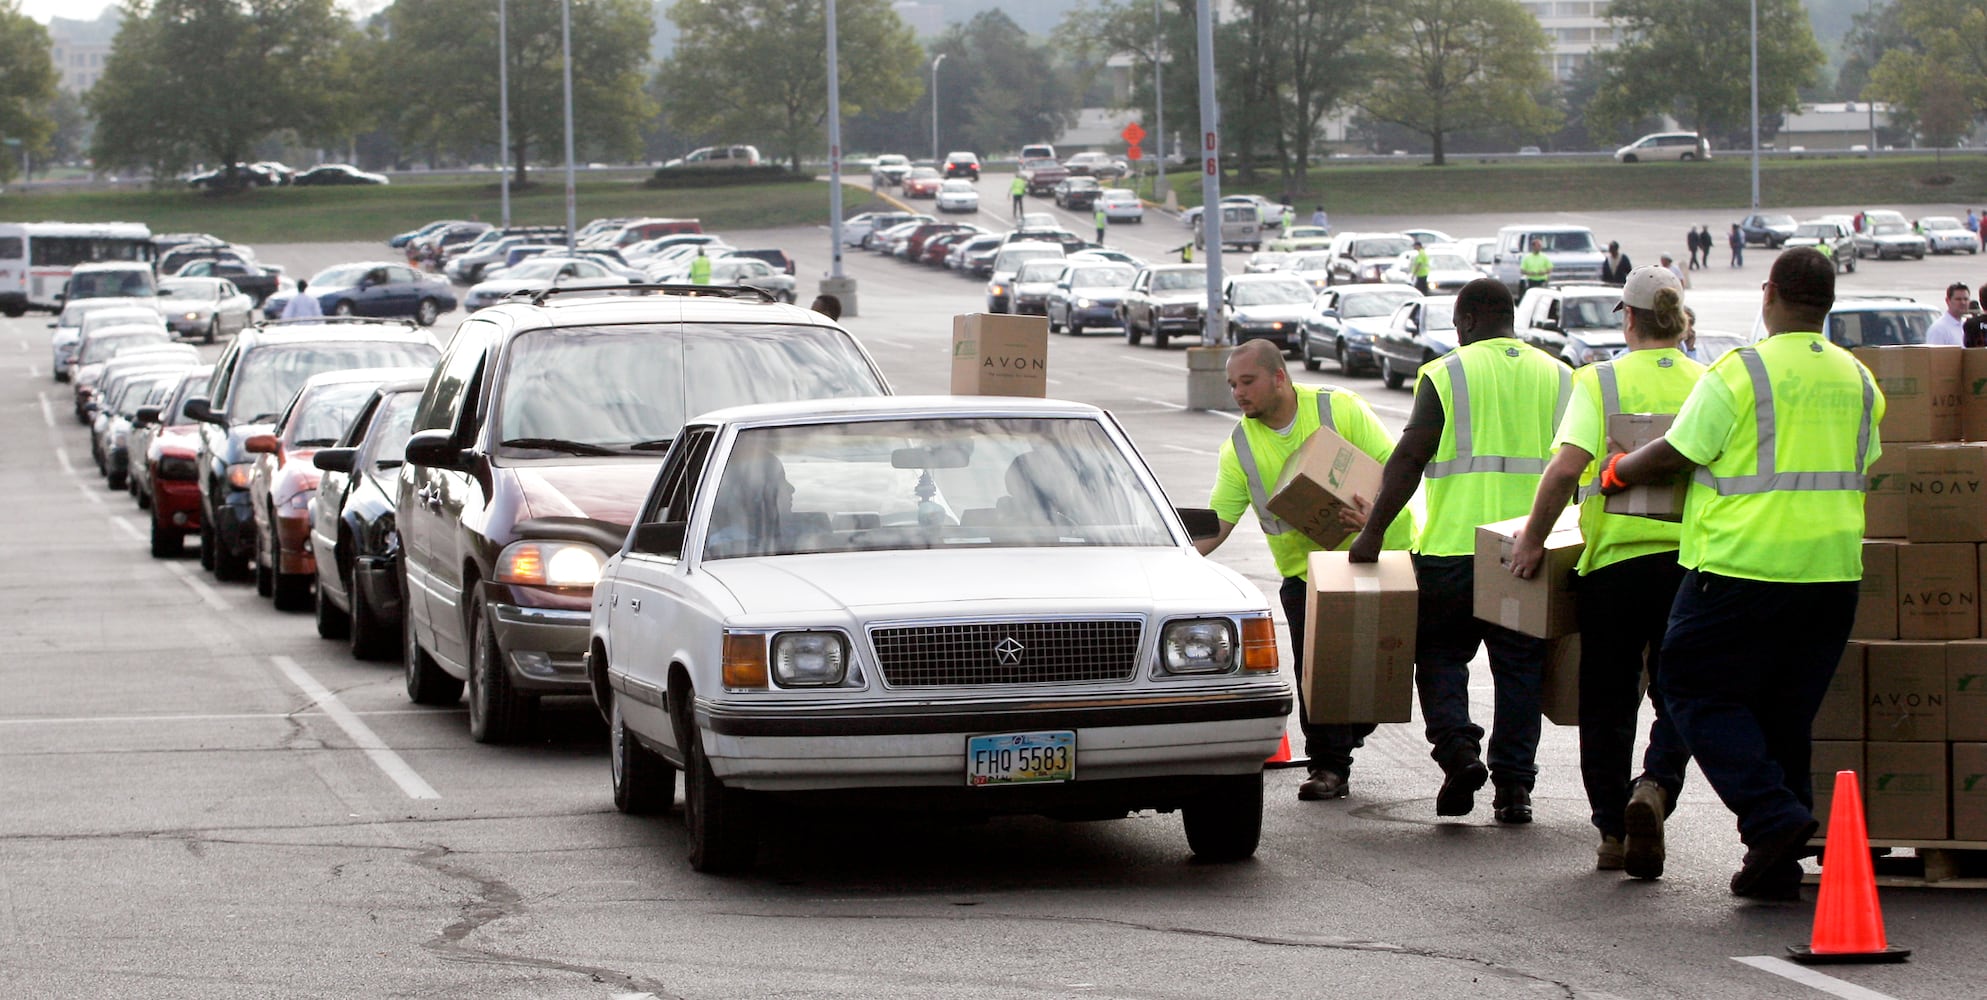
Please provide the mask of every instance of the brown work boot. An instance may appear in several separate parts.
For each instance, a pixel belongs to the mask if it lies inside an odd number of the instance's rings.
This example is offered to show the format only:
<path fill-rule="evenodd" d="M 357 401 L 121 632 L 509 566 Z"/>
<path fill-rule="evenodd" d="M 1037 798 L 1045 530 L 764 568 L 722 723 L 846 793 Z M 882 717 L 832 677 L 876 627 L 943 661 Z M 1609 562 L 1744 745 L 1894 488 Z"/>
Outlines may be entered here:
<path fill-rule="evenodd" d="M 1298 799 L 1305 801 L 1317 801 L 1344 798 L 1347 794 L 1347 778 L 1329 770 L 1317 770 L 1311 772 L 1309 778 L 1298 787 Z"/>
<path fill-rule="evenodd" d="M 1596 852 L 1596 871 L 1619 871 L 1624 869 L 1624 847 L 1621 838 L 1604 834 Z"/>
<path fill-rule="evenodd" d="M 1624 812 L 1626 835 L 1624 839 L 1624 870 L 1632 877 L 1640 879 L 1658 879 L 1663 874 L 1665 860 L 1664 825 L 1668 807 L 1668 792 L 1655 782 L 1645 780 L 1636 783 Z"/>

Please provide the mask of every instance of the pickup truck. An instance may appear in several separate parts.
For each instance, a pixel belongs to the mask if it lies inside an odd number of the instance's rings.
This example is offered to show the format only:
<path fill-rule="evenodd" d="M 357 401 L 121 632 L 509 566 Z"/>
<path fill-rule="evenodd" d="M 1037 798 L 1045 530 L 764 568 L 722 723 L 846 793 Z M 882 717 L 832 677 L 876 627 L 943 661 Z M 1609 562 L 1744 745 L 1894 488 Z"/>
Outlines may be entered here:
<path fill-rule="evenodd" d="M 1069 170 L 1059 162 L 1050 158 L 1039 158 L 1021 161 L 1019 172 L 1025 183 L 1027 194 L 1035 196 L 1044 196 L 1052 194 L 1056 186 L 1070 176 Z"/>

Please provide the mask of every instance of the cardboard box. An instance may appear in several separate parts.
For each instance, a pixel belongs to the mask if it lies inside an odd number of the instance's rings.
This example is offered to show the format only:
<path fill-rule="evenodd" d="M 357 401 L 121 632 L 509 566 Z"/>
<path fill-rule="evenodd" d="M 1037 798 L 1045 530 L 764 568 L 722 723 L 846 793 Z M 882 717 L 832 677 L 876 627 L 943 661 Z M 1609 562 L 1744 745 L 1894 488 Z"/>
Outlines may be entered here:
<path fill-rule="evenodd" d="M 1946 729 L 1947 739 L 1953 741 L 1987 741 L 1987 639 L 1948 643 L 1946 647 L 1947 689 L 1945 706 L 1947 719 Z"/>
<path fill-rule="evenodd" d="M 1881 439 L 1887 447 L 1891 442 L 1933 442 L 1958 440 L 1960 424 L 1961 348 L 1949 346 L 1913 345 L 1854 349 L 1853 354 L 1869 368 L 1885 397 L 1885 413 L 1880 426 Z"/>
<path fill-rule="evenodd" d="M 1945 644 L 1933 642 L 1871 642 L 1866 645 L 1865 685 L 1866 699 L 1866 737 L 1872 741 L 1901 742 L 1943 742 L 1946 738 L 1946 704 L 1947 678 Z"/>
<path fill-rule="evenodd" d="M 1863 575 L 1860 582 L 1857 609 L 1851 633 L 1852 638 L 1886 640 L 1899 638 L 1898 629 L 1899 590 L 1898 583 L 1898 551 L 1903 545 L 1886 539 L 1865 539 L 1862 550 Z"/>
<path fill-rule="evenodd" d="M 1960 437 L 1969 441 L 1987 440 L 1987 348 L 1968 348 L 1962 350 Z"/>
<path fill-rule="evenodd" d="M 1344 552 L 1321 551 L 1310 554 L 1308 568 L 1305 692 L 1306 715 L 1312 723 L 1410 722 L 1413 705 L 1413 674 L 1419 591 L 1409 552 L 1383 551 L 1375 564 L 1351 564 Z"/>
<path fill-rule="evenodd" d="M 964 394 L 1046 397 L 1048 334 L 1046 317 L 977 313 L 954 316 L 950 392 Z"/>
<path fill-rule="evenodd" d="M 1479 618 L 1530 636 L 1552 639 L 1578 631 L 1577 606 L 1574 589 L 1574 572 L 1584 546 L 1577 522 L 1577 507 L 1569 506 L 1544 541 L 1545 557 L 1532 579 L 1520 579 L 1508 571 L 1515 540 L 1529 518 L 1519 518 L 1478 526 L 1475 541 L 1473 614 Z"/>
<path fill-rule="evenodd" d="M 1940 742 L 1903 743 L 1871 741 L 1864 746 L 1867 779 L 1864 783 L 1868 833 L 1871 840 L 1944 840 L 1950 835 L 1949 817 L 1947 744 Z"/>
<path fill-rule="evenodd" d="M 1866 733 L 1865 712 L 1866 643 L 1851 641 L 1847 646 L 1811 726 L 1811 739 L 1816 740 L 1841 741 L 1848 740 L 1861 741 Z"/>
<path fill-rule="evenodd" d="M 1916 445 L 1907 449 L 1907 538 L 1914 542 L 1987 542 L 1987 442 Z"/>
<path fill-rule="evenodd" d="M 1884 441 L 1885 449 L 1867 472 L 1868 484 L 1865 496 L 1865 536 L 1873 538 L 1904 538 L 1908 533 L 1908 498 L 1909 494 L 1908 445 L 1893 446 Z"/>
<path fill-rule="evenodd" d="M 1371 502 L 1379 492 L 1383 465 L 1330 429 L 1320 428 L 1285 462 L 1267 505 L 1272 513 L 1326 549 L 1336 549 L 1354 530 L 1341 523 L 1340 513 L 1357 495 Z"/>
<path fill-rule="evenodd" d="M 1898 602 L 1898 637 L 1906 640 L 1953 639 L 1972 639 L 1980 636 L 1978 546 L 1970 543 L 1911 543 L 1897 546 Z"/>
<path fill-rule="evenodd" d="M 1556 725 L 1575 726 L 1579 724 L 1579 708 L 1581 643 L 1579 633 L 1575 632 L 1549 641 L 1543 677 L 1541 707 L 1546 719 Z"/>
<path fill-rule="evenodd" d="M 1826 836 L 1833 803 L 1837 772 L 1846 770 L 1857 773 L 1859 785 L 1867 785 L 1864 763 L 1864 743 L 1859 740 L 1847 741 L 1817 740 L 1811 744 L 1810 774 L 1814 800 L 1814 816 L 1822 824 L 1818 836 Z"/>
<path fill-rule="evenodd" d="M 1689 479 L 1680 475 L 1667 483 L 1635 486 L 1621 493 L 1604 498 L 1604 511 L 1610 514 L 1640 516 L 1678 523 L 1682 520 Z M 1630 452 L 1664 435 L 1675 420 L 1675 414 L 1622 413 L 1609 416 L 1606 427 L 1608 452 Z"/>
<path fill-rule="evenodd" d="M 1971 742 L 1954 742 L 1950 748 L 1950 794 L 1952 837 L 1956 840 L 1980 841 L 1987 840 L 1987 743 Z"/>

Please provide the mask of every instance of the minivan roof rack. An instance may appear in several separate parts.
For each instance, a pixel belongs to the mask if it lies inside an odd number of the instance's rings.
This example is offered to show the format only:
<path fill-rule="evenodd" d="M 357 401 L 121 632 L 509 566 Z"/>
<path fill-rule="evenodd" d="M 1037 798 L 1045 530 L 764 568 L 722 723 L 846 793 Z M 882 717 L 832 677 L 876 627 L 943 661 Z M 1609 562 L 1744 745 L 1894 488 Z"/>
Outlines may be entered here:
<path fill-rule="evenodd" d="M 511 293 L 507 298 L 527 300 L 534 306 L 544 306 L 549 299 L 560 295 L 618 293 L 665 294 L 697 297 L 754 298 L 760 302 L 773 303 L 781 301 L 772 293 L 754 286 L 738 285 L 708 285 L 669 283 L 631 283 L 626 285 L 606 284 L 536 289 L 524 289 Z"/>

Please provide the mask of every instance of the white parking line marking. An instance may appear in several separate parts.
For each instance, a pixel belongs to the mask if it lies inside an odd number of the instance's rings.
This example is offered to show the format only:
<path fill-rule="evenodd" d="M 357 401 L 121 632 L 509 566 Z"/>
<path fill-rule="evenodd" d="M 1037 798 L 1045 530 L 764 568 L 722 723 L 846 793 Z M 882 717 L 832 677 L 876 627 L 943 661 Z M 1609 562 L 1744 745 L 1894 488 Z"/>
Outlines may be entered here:
<path fill-rule="evenodd" d="M 904 341 L 872 336 L 867 336 L 860 338 L 867 343 L 878 344 L 896 349 L 908 350 L 913 349 L 915 345 Z"/>
<path fill-rule="evenodd" d="M 1172 373 L 1183 373 L 1187 370 L 1183 364 L 1169 364 L 1136 357 L 1126 357 L 1119 360 L 1162 370 Z"/>
<path fill-rule="evenodd" d="M 371 761 L 411 799 L 439 799 L 439 794 L 334 694 L 317 682 L 292 659 L 286 656 L 271 656 L 271 662 L 315 704 L 320 707 L 366 754 Z"/>
<path fill-rule="evenodd" d="M 326 712 L 305 710 L 291 713 L 239 713 L 109 716 L 94 717 L 0 718 L 0 726 L 64 725 L 202 722 L 244 720 L 276 720 L 298 718 L 328 717 Z M 417 708 L 413 709 L 354 711 L 350 714 L 363 717 L 412 715 L 463 714 L 467 708 L 445 709 Z"/>
<path fill-rule="evenodd" d="M 32 364 L 26 365 L 26 374 L 28 378 L 33 379 L 39 377 L 38 367 Z"/>
<path fill-rule="evenodd" d="M 99 507 L 104 506 L 104 499 L 94 491 L 89 485 L 82 482 L 77 482 L 77 488 L 84 499 Z"/>
<path fill-rule="evenodd" d="M 1733 957 L 1735 961 L 1846 1000 L 1894 1000 L 1887 995 L 1831 977 L 1780 958 L 1765 956 Z"/>
<path fill-rule="evenodd" d="M 1169 449 L 1198 455 L 1209 456 L 1217 455 L 1218 453 L 1210 450 L 1169 443 L 1163 443 L 1162 446 Z"/>
<path fill-rule="evenodd" d="M 18 341 L 21 352 L 27 352 L 31 350 L 29 343 L 25 339 Z"/>
<path fill-rule="evenodd" d="M 199 596 L 203 602 L 215 610 L 232 613 L 234 608 L 204 581 L 196 578 L 183 565 L 176 563 L 165 563 L 168 569 Z"/>
<path fill-rule="evenodd" d="M 50 429 L 55 428 L 55 420 L 51 402 L 46 392 L 37 393 L 45 424 Z"/>
<path fill-rule="evenodd" d="M 122 531 L 135 541 L 147 541 L 146 536 L 135 527 L 125 518 L 116 516 L 107 518 L 113 526 Z"/>
<path fill-rule="evenodd" d="M 1147 397 L 1133 397 L 1139 401 L 1156 405 L 1179 411 L 1210 413 L 1228 418 L 1239 422 L 1243 418 L 1237 413 L 1221 410 L 1192 411 L 1185 405 Z"/>

